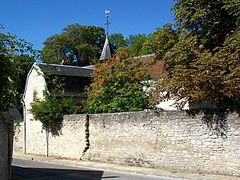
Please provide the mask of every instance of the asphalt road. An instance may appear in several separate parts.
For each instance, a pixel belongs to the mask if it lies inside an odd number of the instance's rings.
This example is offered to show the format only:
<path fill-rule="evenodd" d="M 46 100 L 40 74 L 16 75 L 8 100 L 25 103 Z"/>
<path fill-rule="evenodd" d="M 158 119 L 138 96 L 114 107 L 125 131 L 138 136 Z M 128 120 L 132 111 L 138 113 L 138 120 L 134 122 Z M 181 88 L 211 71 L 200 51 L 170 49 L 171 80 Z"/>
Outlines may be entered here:
<path fill-rule="evenodd" d="M 155 176 L 151 176 L 129 173 L 121 172 L 107 171 L 99 170 L 84 168 L 54 164 L 50 163 L 27 160 L 18 159 L 14 158 L 12 165 L 12 174 L 13 180 L 69 180 L 105 180 L 103 179 L 110 180 L 176 180 L 176 178 L 163 177 Z"/>

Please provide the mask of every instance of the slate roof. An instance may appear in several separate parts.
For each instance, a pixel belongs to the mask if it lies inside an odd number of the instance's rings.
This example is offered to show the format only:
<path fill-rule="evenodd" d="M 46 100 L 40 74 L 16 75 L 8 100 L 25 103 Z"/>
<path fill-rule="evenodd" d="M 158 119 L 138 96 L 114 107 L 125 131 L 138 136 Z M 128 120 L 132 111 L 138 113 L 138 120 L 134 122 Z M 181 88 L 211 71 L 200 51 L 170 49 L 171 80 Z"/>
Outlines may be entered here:
<path fill-rule="evenodd" d="M 47 73 L 48 73 L 52 75 L 70 76 L 81 77 L 87 77 L 91 78 L 91 75 L 93 71 L 93 67 L 89 66 L 85 67 L 72 66 L 66 65 L 54 64 L 36 63 L 37 66 L 41 69 L 44 74 Z"/>

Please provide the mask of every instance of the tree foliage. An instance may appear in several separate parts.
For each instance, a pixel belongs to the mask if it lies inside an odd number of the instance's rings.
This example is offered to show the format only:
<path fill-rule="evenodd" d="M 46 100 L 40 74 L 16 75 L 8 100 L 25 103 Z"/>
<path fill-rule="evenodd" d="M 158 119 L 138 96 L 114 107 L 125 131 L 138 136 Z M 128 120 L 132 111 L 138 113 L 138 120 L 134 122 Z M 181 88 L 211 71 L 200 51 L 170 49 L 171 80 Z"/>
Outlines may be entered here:
<path fill-rule="evenodd" d="M 37 99 L 32 103 L 32 107 L 30 111 L 33 115 L 34 119 L 39 120 L 42 124 L 44 129 L 45 129 L 50 132 L 52 132 L 53 135 L 57 135 L 59 130 L 61 126 L 61 123 L 63 119 L 63 116 L 67 114 L 73 114 L 80 113 L 81 111 L 81 107 L 79 106 L 73 105 L 73 101 L 72 100 L 68 98 L 64 98 L 63 96 L 54 96 L 46 94 L 43 100 Z"/>
<path fill-rule="evenodd" d="M 25 69 L 21 65 L 19 57 L 26 56 L 31 57 L 29 56 L 34 56 L 36 52 L 32 49 L 32 45 L 26 42 L 22 39 L 19 39 L 15 36 L 8 33 L 0 33 L 0 70 L 1 68 L 0 75 L 0 105 L 1 103 L 0 110 L 0 114 L 5 111 L 6 113 L 12 105 L 20 104 L 20 95 L 23 91 L 21 83 L 24 80 L 18 77 Z M 5 170 L 0 173 L 1 179 L 10 179 L 11 175 L 11 170 L 12 150 L 13 130 L 12 121 L 7 121 L 7 126 L 8 134 L 5 134 L 6 130 L 0 128 L 1 135 L 8 141 L 7 146 L 1 147 L 1 152 L 8 154 L 8 157 L 1 157 L 0 166 Z M 4 121 L 6 119 L 2 119 L 1 115 L 0 121 Z M 0 24 L 0 29 L 2 27 Z M 12 117 L 7 117 L 10 118 Z"/>
<path fill-rule="evenodd" d="M 127 41 L 121 33 L 113 33 L 115 34 L 111 34 L 109 37 L 109 40 L 111 47 L 112 52 L 114 53 L 118 50 L 116 49 L 127 47 Z"/>
<path fill-rule="evenodd" d="M 77 24 L 72 24 L 64 28 L 62 33 L 51 36 L 43 42 L 44 46 L 42 50 L 41 56 L 41 60 L 48 63 L 57 64 L 61 63 L 62 60 L 68 60 L 69 63 L 81 66 L 85 65 L 94 64 L 99 59 L 104 42 L 105 39 L 104 30 L 103 28 L 92 26 L 84 26 Z"/>
<path fill-rule="evenodd" d="M 240 76 L 239 71 L 240 53 L 239 49 L 240 45 L 240 29 L 238 24 L 239 12 L 232 9 L 239 9 L 235 6 L 239 0 L 231 1 L 208 1 L 202 0 L 197 2 L 189 0 L 177 0 L 174 6 L 174 11 L 176 22 L 179 32 L 179 38 L 172 48 L 165 52 L 163 57 L 165 61 L 165 68 L 168 72 L 168 76 L 164 79 L 158 82 L 158 91 L 163 92 L 168 92 L 164 98 L 168 97 L 169 94 L 179 100 L 186 100 L 192 104 L 196 104 L 204 102 L 210 102 L 220 108 L 231 110 L 239 111 L 240 107 L 239 91 L 240 89 L 239 84 Z"/>
<path fill-rule="evenodd" d="M 237 22 L 236 25 L 239 26 L 240 24 L 240 0 L 223 0 L 224 4 L 223 8 L 224 7 L 227 10 L 229 14 L 235 17 L 237 21 L 235 22 Z"/>
<path fill-rule="evenodd" d="M 1 106 L 0 111 L 4 111 L 4 110 L 8 109 L 11 103 L 15 104 L 18 108 L 20 106 L 20 102 L 21 96 L 24 90 L 24 86 L 26 78 L 27 73 L 34 60 L 34 58 L 38 52 L 32 49 L 32 44 L 28 43 L 22 39 L 18 39 L 16 36 L 9 33 L 0 33 L 0 66 L 1 70 L 0 75 L 0 87 L 1 85 L 0 94 L 1 98 L 0 99 Z"/>
<path fill-rule="evenodd" d="M 35 120 L 41 121 L 43 129 L 47 130 L 47 132 L 51 132 L 54 135 L 59 135 L 59 131 L 61 130 L 61 126 L 63 118 L 64 115 L 68 114 L 85 113 L 86 109 L 84 105 L 83 106 L 84 102 L 83 100 L 80 101 L 73 98 L 75 97 L 69 97 L 65 96 L 64 85 L 65 87 L 65 77 L 59 76 L 51 76 L 51 70 L 50 68 L 46 74 L 45 72 L 45 78 L 49 88 L 44 91 L 44 99 L 35 99 L 31 105 L 32 107 L 29 111 L 31 112 Z"/>
<path fill-rule="evenodd" d="M 166 52 L 168 52 L 178 41 L 178 36 L 179 36 L 176 30 L 173 29 L 171 24 L 166 24 L 161 28 L 157 28 L 157 30 L 151 34 L 149 36 L 146 41 L 143 45 L 143 48 L 149 53 L 155 53 L 158 60 L 159 59 L 163 59 L 164 56 Z"/>
<path fill-rule="evenodd" d="M 132 57 L 139 56 L 151 53 L 151 51 L 149 48 L 145 48 L 144 44 L 147 40 L 148 42 L 149 36 L 144 34 L 129 35 L 129 37 L 128 38 L 124 38 L 124 36 L 120 33 L 114 33 L 109 36 L 109 39 L 111 46 L 112 53 L 115 54 L 119 48 L 128 48 L 129 54 Z"/>
<path fill-rule="evenodd" d="M 149 107 L 149 101 L 147 96 L 143 90 L 144 82 L 147 78 L 145 68 L 142 63 L 137 60 L 126 58 L 129 57 L 129 53 L 128 49 L 124 48 L 120 48 L 117 53 L 117 57 L 104 63 L 97 65 L 95 70 L 93 74 L 93 83 L 87 88 L 88 100 L 87 102 L 90 113 L 118 112 L 139 111 Z"/>
<path fill-rule="evenodd" d="M 135 35 L 130 35 L 127 40 L 128 48 L 129 52 L 131 57 L 139 56 L 147 54 L 149 54 L 145 48 L 144 48 L 143 44 L 147 41 L 148 37 L 147 35 L 143 34 L 139 34 Z"/>
<path fill-rule="evenodd" d="M 226 0 L 201 0 L 197 1 L 187 0 L 175 0 L 176 3 L 173 7 L 176 24 L 179 30 L 186 32 L 195 33 L 193 34 L 197 35 L 198 42 L 208 49 L 212 50 L 216 47 L 223 43 L 226 36 L 229 33 L 236 27 L 236 17 L 227 11 L 224 7 Z"/>

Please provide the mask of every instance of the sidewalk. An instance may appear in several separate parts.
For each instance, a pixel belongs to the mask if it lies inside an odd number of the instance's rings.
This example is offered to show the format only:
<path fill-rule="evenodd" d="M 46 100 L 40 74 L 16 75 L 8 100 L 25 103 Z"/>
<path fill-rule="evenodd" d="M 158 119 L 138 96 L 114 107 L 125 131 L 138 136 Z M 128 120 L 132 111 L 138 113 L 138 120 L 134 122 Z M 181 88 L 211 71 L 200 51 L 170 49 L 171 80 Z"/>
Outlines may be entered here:
<path fill-rule="evenodd" d="M 207 180 L 240 180 L 240 177 L 230 176 L 221 175 L 207 174 L 192 173 L 188 172 L 177 171 L 173 171 L 165 169 L 160 169 L 146 168 L 140 167 L 126 166 L 114 164 L 110 164 L 97 162 L 84 161 L 80 160 L 73 160 L 60 158 L 52 157 L 48 157 L 29 154 L 25 154 L 20 152 L 14 152 L 13 157 L 16 158 L 30 160 L 44 162 L 49 162 L 49 163 L 65 165 L 70 166 L 74 166 L 86 168 L 95 169 L 105 171 L 112 171 L 125 172 L 141 174 L 149 175 L 153 175 L 169 177 L 178 178 L 188 179 Z"/>

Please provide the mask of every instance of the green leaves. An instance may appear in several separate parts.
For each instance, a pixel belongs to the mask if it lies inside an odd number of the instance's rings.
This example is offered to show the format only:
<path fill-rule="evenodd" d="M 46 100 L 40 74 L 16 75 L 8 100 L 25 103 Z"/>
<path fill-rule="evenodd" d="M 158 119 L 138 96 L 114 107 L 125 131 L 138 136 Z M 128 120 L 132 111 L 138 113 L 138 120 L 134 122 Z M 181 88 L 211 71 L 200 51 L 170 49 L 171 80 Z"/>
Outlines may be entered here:
<path fill-rule="evenodd" d="M 161 94 L 162 99 L 173 97 L 179 100 L 187 101 L 192 105 L 206 102 L 210 102 L 220 108 L 240 112 L 239 94 L 240 88 L 239 84 L 240 78 L 239 67 L 240 57 L 240 43 L 239 14 L 239 0 L 227 1 L 229 0 L 202 0 L 198 1 L 186 0 L 176 0 L 173 8 L 176 22 L 177 32 L 170 33 L 170 31 L 164 28 L 157 30 L 155 37 L 149 44 L 154 50 L 157 55 L 165 60 L 165 68 L 168 73 L 167 77 L 156 83 L 155 94 Z"/>
<path fill-rule="evenodd" d="M 187 0 L 177 0 L 173 7 L 174 15 L 176 23 L 177 28 L 182 32 L 187 32 L 194 33 L 197 37 L 198 41 L 207 49 L 212 50 L 223 43 L 226 35 L 232 31 L 236 26 L 237 18 L 227 11 L 224 7 L 226 1 L 222 0 L 201 0 L 197 1 Z"/>
<path fill-rule="evenodd" d="M 51 36 L 43 42 L 44 48 L 42 49 L 41 58 L 42 61 L 47 63 L 58 64 L 62 62 L 62 60 L 70 60 L 71 64 L 75 64 L 81 66 L 92 64 L 95 64 L 97 59 L 99 59 L 100 55 L 104 42 L 105 37 L 103 28 L 92 26 L 82 26 L 78 24 L 71 24 L 66 27 L 61 34 Z"/>
<path fill-rule="evenodd" d="M 74 114 L 82 112 L 82 107 L 80 106 L 73 105 L 73 103 L 71 99 L 67 98 L 47 95 L 44 96 L 46 97 L 42 100 L 37 99 L 32 103 L 32 107 L 30 110 L 31 114 L 32 113 L 35 120 L 39 120 L 42 124 L 44 129 L 48 130 L 54 134 L 58 127 L 61 126 L 62 120 L 63 120 L 63 116 L 67 114 Z"/>
<path fill-rule="evenodd" d="M 88 99 L 87 103 L 90 113 L 118 112 L 139 111 L 149 107 L 149 100 L 147 96 L 143 90 L 143 81 L 147 79 L 146 70 L 143 64 L 137 60 L 131 59 L 126 59 L 126 55 L 128 54 L 128 49 L 120 49 L 117 53 L 117 57 L 104 63 L 97 65 L 95 71 L 93 75 L 93 83 L 87 89 Z"/>
<path fill-rule="evenodd" d="M 172 28 L 171 24 L 167 24 L 162 27 L 163 28 L 158 28 L 156 31 L 151 34 L 143 45 L 144 49 L 150 53 L 155 53 L 157 57 L 157 59 L 162 59 L 166 52 L 172 48 L 177 42 L 178 40 L 178 36 L 177 31 L 176 31 Z"/>
<path fill-rule="evenodd" d="M 130 35 L 128 39 L 127 40 L 129 52 L 131 57 L 144 55 L 149 53 L 145 50 L 147 49 L 144 49 L 143 45 L 146 41 L 148 37 L 147 35 L 143 34 L 139 34 L 135 35 Z"/>
<path fill-rule="evenodd" d="M 27 73 L 34 60 L 38 53 L 38 52 L 32 49 L 32 44 L 28 43 L 22 39 L 19 39 L 15 36 L 8 33 L 0 33 L 0 70 L 1 68 L 0 75 L 0 104 L 1 104 L 0 111 L 7 110 L 11 104 L 15 104 L 19 109 L 21 96 L 24 90 L 24 86 Z"/>
<path fill-rule="evenodd" d="M 117 49 L 121 48 L 125 48 L 127 45 L 127 40 L 125 40 L 123 35 L 120 33 L 113 33 L 115 34 L 111 34 L 109 37 L 109 41 L 111 45 L 111 47 L 114 53 L 115 53 Z"/>

